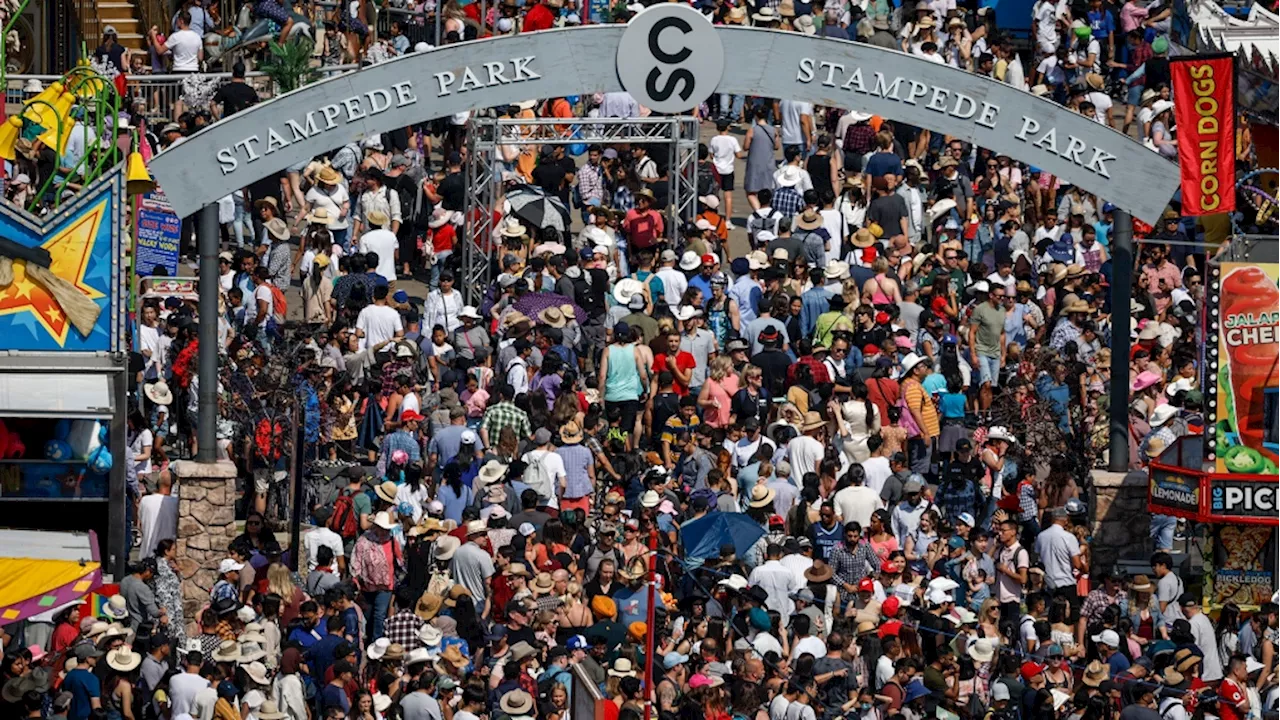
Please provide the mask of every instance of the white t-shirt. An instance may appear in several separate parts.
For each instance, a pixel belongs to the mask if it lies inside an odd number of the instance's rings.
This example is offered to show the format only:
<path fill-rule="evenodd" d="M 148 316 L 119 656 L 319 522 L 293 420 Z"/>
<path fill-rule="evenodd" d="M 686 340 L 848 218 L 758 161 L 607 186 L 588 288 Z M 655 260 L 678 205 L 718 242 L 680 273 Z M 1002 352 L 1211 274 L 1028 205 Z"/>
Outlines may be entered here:
<path fill-rule="evenodd" d="M 356 325 L 358 330 L 363 331 L 364 337 L 359 340 L 359 349 L 363 350 L 395 337 L 396 333 L 404 331 L 400 315 L 395 309 L 384 305 L 373 304 L 362 309 L 358 316 Z"/>
<path fill-rule="evenodd" d="M 303 535 L 303 542 L 307 560 L 307 573 L 313 571 L 318 565 L 318 550 L 322 547 L 329 547 L 333 552 L 335 560 L 344 556 L 344 548 L 341 536 L 327 527 L 319 526 Z"/>
<path fill-rule="evenodd" d="M 1056 26 L 1057 10 L 1057 4 L 1048 0 L 1042 0 L 1033 7 L 1033 16 L 1037 24 L 1037 33 L 1036 37 L 1038 48 L 1042 53 L 1052 54 L 1057 46 L 1059 38 Z"/>
<path fill-rule="evenodd" d="M 780 104 L 782 144 L 787 145 L 799 145 L 805 142 L 801 121 L 802 116 L 810 116 L 812 122 L 813 105 L 807 102 L 790 100 L 783 100 Z"/>
<path fill-rule="evenodd" d="M 860 463 L 865 473 L 865 486 L 873 490 L 878 494 L 882 492 L 884 484 L 892 473 L 888 458 L 881 456 L 873 456 Z"/>
<path fill-rule="evenodd" d="M 827 653 L 827 648 L 824 642 L 819 638 L 811 635 L 803 638 L 796 642 L 792 649 L 791 658 L 794 660 L 807 653 L 812 655 L 816 659 L 824 657 Z"/>
<path fill-rule="evenodd" d="M 709 148 L 716 171 L 722 175 L 733 174 L 737 155 L 742 149 L 737 137 L 726 135 L 715 135 L 708 143 Z"/>
<path fill-rule="evenodd" d="M 330 193 L 321 190 L 319 186 L 313 187 L 306 193 L 305 199 L 312 211 L 318 208 L 323 208 L 327 210 L 330 218 L 335 218 L 329 226 L 330 230 L 346 230 L 349 226 L 349 218 L 341 213 L 341 206 L 349 201 L 350 197 L 345 187 L 337 184 Z"/>
<path fill-rule="evenodd" d="M 163 539 L 176 539 L 178 512 L 178 497 L 154 493 L 143 497 L 139 504 L 139 517 L 142 534 L 142 543 L 139 554 L 144 558 L 154 555 L 156 544 Z"/>
<path fill-rule="evenodd" d="M 787 445 L 788 456 L 792 469 L 792 479 L 798 486 L 802 484 L 803 477 L 807 473 L 817 471 L 817 467 L 823 458 L 825 450 L 823 444 L 808 435 L 801 435 L 791 440 Z"/>
<path fill-rule="evenodd" d="M 202 39 L 198 34 L 190 30 L 180 30 L 169 34 L 164 43 L 172 54 L 172 70 L 176 72 L 194 72 L 199 70 L 199 53 L 202 47 Z"/>
<path fill-rule="evenodd" d="M 1109 111 L 1113 105 L 1113 102 L 1109 95 L 1103 92 L 1093 91 L 1086 94 L 1086 100 L 1094 104 L 1095 108 L 1094 119 L 1100 123 L 1106 124 Z"/>
<path fill-rule="evenodd" d="M 1015 88 L 1025 90 L 1027 89 L 1025 74 L 1021 60 L 1016 56 L 1008 61 L 1005 73 L 1004 82 Z"/>
<path fill-rule="evenodd" d="M 879 492 L 864 485 L 852 485 L 837 492 L 832 499 L 837 515 L 845 523 L 853 521 L 858 522 L 861 527 L 868 527 L 871 515 L 882 507 Z"/>
<path fill-rule="evenodd" d="M 143 449 L 153 446 L 153 435 L 150 429 L 142 429 L 135 437 L 133 442 L 129 448 L 131 456 L 131 460 L 143 451 Z M 134 468 L 137 474 L 151 473 L 152 468 L 150 453 L 144 460 L 138 461 L 134 461 Z"/>
<path fill-rule="evenodd" d="M 395 259 L 395 254 L 399 247 L 399 242 L 394 233 L 385 229 L 375 229 L 363 234 L 360 239 L 359 249 L 361 253 L 377 253 L 378 261 L 376 273 L 391 282 L 396 280 Z"/>

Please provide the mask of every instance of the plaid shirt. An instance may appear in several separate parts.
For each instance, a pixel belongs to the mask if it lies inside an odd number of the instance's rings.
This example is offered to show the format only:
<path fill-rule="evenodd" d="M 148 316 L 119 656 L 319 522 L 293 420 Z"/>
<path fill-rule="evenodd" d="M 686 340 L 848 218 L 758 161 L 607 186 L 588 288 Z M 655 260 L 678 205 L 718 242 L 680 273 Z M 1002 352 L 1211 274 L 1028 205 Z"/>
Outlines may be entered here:
<path fill-rule="evenodd" d="M 847 599 L 853 595 L 844 589 L 843 584 L 856 584 L 863 578 L 868 576 L 880 566 L 880 560 L 869 542 L 860 541 L 856 547 L 851 551 L 845 542 L 837 543 L 832 549 L 828 558 L 828 562 L 832 567 L 835 576 L 840 582 L 839 591 L 841 599 Z"/>
<path fill-rule="evenodd" d="M 872 150 L 876 132 L 868 123 L 855 123 L 847 129 L 842 148 L 847 154 L 862 155 Z"/>
<path fill-rule="evenodd" d="M 800 214 L 804 211 L 805 205 L 802 194 L 793 187 L 781 187 L 776 190 L 772 200 L 771 207 L 785 217 L 793 217 Z"/>
<path fill-rule="evenodd" d="M 385 635 L 391 643 L 398 643 L 404 648 L 405 652 L 411 651 L 422 645 L 418 633 L 425 622 L 410 609 L 402 609 L 385 621 Z"/>
<path fill-rule="evenodd" d="M 509 427 L 515 431 L 517 439 L 526 439 L 532 434 L 531 425 L 527 413 L 510 402 L 500 402 L 486 409 L 480 428 L 486 432 L 492 444 L 496 444 L 502 429 Z"/>
<path fill-rule="evenodd" d="M 535 598 L 536 609 L 538 613 L 544 612 L 555 612 L 564 604 L 560 597 L 554 594 L 549 594 Z"/>
<path fill-rule="evenodd" d="M 605 197 L 604 170 L 602 166 L 586 163 L 577 171 L 578 187 L 579 193 L 584 203 L 592 199 L 599 199 L 603 204 Z"/>
<path fill-rule="evenodd" d="M 1125 598 L 1124 594 L 1108 595 L 1105 586 L 1091 591 L 1087 596 L 1081 607 L 1081 616 L 1091 621 L 1100 618 L 1103 611 L 1112 604 L 1121 605 Z"/>
<path fill-rule="evenodd" d="M 1153 56 L 1153 52 L 1149 43 L 1144 42 L 1140 42 L 1137 48 L 1130 48 L 1127 69 L 1128 73 L 1133 73 Z M 1134 83 L 1138 85 L 1145 85 L 1145 77 Z"/>
<path fill-rule="evenodd" d="M 382 442 L 378 466 L 379 472 L 384 474 L 390 461 L 392 453 L 398 450 L 404 450 L 407 454 L 410 462 L 415 463 L 421 461 L 421 449 L 418 441 L 410 432 L 403 430 L 397 430 L 387 435 Z"/>

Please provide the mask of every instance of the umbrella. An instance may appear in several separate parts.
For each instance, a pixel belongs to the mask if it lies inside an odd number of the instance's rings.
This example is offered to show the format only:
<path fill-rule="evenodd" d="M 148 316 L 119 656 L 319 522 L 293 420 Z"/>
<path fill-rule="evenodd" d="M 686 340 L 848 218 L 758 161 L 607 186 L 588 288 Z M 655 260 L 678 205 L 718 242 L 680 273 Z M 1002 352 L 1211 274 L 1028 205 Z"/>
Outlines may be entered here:
<path fill-rule="evenodd" d="M 516 216 L 534 228 L 551 227 L 563 233 L 568 229 L 571 215 L 561 199 L 534 186 L 523 184 L 508 190 L 505 198 L 509 208 L 508 213 Z"/>
<path fill-rule="evenodd" d="M 512 308 L 530 318 L 535 320 L 540 312 L 551 307 L 558 307 L 567 304 L 574 308 L 575 318 L 581 324 L 587 316 L 584 310 L 571 299 L 560 294 L 545 292 L 529 292 L 514 301 Z"/>
<path fill-rule="evenodd" d="M 724 512 L 713 512 L 705 516 L 688 522 L 681 526 L 681 534 L 685 548 L 685 558 L 690 559 L 717 557 L 721 546 L 732 543 L 738 556 L 744 555 L 765 533 L 765 529 L 745 514 Z"/>

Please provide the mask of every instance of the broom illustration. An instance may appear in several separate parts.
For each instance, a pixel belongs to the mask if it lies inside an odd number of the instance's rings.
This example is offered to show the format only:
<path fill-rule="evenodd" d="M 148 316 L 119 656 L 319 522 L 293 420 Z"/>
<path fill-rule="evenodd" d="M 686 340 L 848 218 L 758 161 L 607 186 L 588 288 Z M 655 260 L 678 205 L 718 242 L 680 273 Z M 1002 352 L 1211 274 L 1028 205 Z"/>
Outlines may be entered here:
<path fill-rule="evenodd" d="M 46 249 L 27 247 L 10 240 L 0 238 L 0 288 L 9 286 L 14 281 L 13 260 L 25 260 L 26 275 L 46 289 L 58 303 L 72 324 L 81 335 L 87 336 L 92 333 L 102 309 L 70 282 L 53 274 L 51 270 L 51 255 Z"/>

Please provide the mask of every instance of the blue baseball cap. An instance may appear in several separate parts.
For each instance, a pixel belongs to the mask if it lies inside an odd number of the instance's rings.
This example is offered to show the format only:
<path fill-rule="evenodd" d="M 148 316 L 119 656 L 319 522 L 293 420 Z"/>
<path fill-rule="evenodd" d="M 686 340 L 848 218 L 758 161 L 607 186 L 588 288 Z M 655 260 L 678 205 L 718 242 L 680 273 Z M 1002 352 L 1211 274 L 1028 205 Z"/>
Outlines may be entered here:
<path fill-rule="evenodd" d="M 593 248 L 589 247 L 585 247 L 580 250 L 579 255 L 581 259 L 586 260 L 590 260 L 594 258 Z"/>
<path fill-rule="evenodd" d="M 688 655 L 672 651 L 663 655 L 663 665 L 664 669 L 669 670 L 677 666 L 689 662 L 690 656 Z"/>
<path fill-rule="evenodd" d="M 409 297 L 405 290 L 397 290 L 393 295 L 393 300 L 398 303 L 405 303 L 408 301 Z"/>
<path fill-rule="evenodd" d="M 586 638 L 582 635 L 574 635 L 567 640 L 566 646 L 570 651 L 579 650 L 587 650 L 590 646 Z"/>

